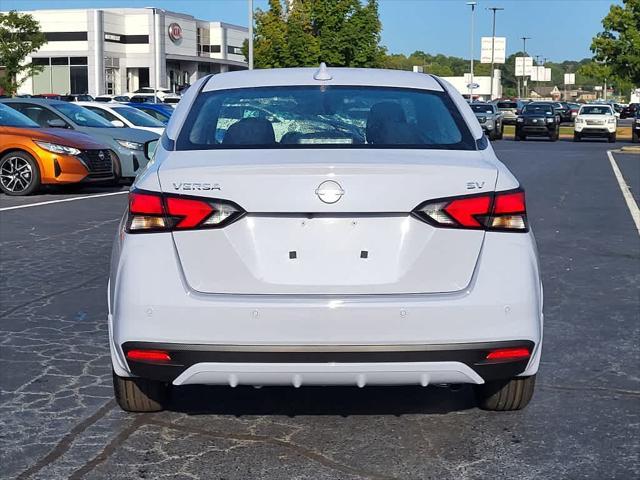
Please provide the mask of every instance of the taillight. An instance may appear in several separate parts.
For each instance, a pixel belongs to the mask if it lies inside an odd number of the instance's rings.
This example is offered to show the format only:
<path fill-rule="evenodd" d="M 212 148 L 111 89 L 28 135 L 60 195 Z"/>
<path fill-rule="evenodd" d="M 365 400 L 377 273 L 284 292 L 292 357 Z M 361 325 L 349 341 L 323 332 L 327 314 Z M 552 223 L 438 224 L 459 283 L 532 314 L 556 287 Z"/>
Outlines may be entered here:
<path fill-rule="evenodd" d="M 524 190 L 518 189 L 510 191 L 455 197 L 430 201 L 424 203 L 414 210 L 414 214 L 424 221 L 439 227 L 488 230 L 495 231 L 508 231 L 527 232 L 528 228 Z"/>
<path fill-rule="evenodd" d="M 221 228 L 238 219 L 245 213 L 240 207 L 233 203 L 225 200 L 171 195 L 136 190 L 129 193 L 129 207 L 126 231 L 130 233 L 145 233 L 180 230 L 207 228 Z"/>
<path fill-rule="evenodd" d="M 519 347 L 509 348 L 497 349 L 489 352 L 486 356 L 486 360 L 491 360 L 495 361 L 504 360 L 504 361 L 511 360 L 521 360 L 529 358 L 531 354 L 527 348 Z"/>

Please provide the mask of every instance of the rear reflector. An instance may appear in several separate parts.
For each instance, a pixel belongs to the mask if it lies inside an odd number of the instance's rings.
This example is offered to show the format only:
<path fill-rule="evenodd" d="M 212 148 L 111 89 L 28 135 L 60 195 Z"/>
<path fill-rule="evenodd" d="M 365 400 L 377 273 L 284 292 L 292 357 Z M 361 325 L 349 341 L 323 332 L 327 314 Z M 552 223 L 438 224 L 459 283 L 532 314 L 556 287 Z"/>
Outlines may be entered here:
<path fill-rule="evenodd" d="M 525 359 L 530 357 L 530 353 L 527 348 L 519 347 L 513 348 L 507 348 L 494 350 L 488 353 L 486 357 L 487 360 L 518 360 Z"/>
<path fill-rule="evenodd" d="M 126 353 L 127 359 L 137 361 L 163 362 L 172 360 L 169 353 L 165 351 L 155 350 L 131 350 Z"/>
<path fill-rule="evenodd" d="M 413 211 L 414 215 L 430 224 L 440 227 L 468 229 L 475 229 L 499 231 L 514 231 L 527 232 L 528 228 L 524 191 L 520 189 L 510 191 L 471 195 L 441 199 L 425 202 Z"/>

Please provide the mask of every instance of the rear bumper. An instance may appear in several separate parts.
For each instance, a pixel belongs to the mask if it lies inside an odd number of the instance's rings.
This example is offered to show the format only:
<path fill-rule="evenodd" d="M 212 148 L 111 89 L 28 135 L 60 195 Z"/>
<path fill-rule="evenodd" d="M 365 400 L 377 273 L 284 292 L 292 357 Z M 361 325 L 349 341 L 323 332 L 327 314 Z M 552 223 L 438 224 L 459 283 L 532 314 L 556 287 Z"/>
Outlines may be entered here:
<path fill-rule="evenodd" d="M 170 234 L 155 234 L 153 243 L 141 235 L 126 236 L 115 241 L 109 292 L 109 331 L 113 367 L 119 376 L 150 376 L 175 383 L 246 383 L 258 385 L 273 384 L 291 385 L 299 374 L 306 383 L 337 384 L 352 383 L 363 375 L 367 384 L 389 384 L 389 371 L 398 376 L 394 383 L 420 384 L 424 374 L 434 383 L 482 383 L 483 379 L 506 374 L 493 364 L 489 373 L 483 372 L 478 363 L 487 347 L 505 342 L 524 342 L 532 347 L 531 359 L 506 375 L 535 375 L 539 365 L 542 339 L 542 293 L 533 234 L 510 234 L 494 232 L 487 235 L 470 284 L 458 292 L 442 294 L 384 295 L 252 295 L 206 294 L 190 290 L 176 257 Z M 149 345 L 173 351 L 178 364 L 165 371 L 129 363 L 124 352 L 136 345 Z M 274 355 L 268 351 L 274 345 L 288 355 Z"/>
<path fill-rule="evenodd" d="M 347 345 L 285 346 L 195 345 L 140 342 L 128 342 L 123 345 L 125 355 L 132 350 L 161 350 L 169 353 L 172 360 L 161 362 L 127 360 L 128 367 L 134 375 L 180 385 L 196 383 L 231 385 L 291 385 L 295 386 L 324 384 L 339 385 L 370 385 L 413 384 L 425 386 L 434 383 L 482 383 L 489 380 L 512 378 L 525 371 L 530 358 L 508 361 L 502 360 L 494 361 L 486 360 L 487 353 L 495 349 L 520 347 L 532 352 L 535 344 L 530 341 L 499 342 L 446 345 L 421 345 L 351 346 Z"/>

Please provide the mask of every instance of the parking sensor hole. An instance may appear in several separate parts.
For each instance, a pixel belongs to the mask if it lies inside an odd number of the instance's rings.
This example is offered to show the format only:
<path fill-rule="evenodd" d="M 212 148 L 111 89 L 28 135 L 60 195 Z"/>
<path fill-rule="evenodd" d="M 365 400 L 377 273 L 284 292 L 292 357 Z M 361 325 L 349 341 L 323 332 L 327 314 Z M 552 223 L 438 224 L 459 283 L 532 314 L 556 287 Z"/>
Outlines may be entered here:
<path fill-rule="evenodd" d="M 289 251 L 289 259 L 296 259 L 297 257 L 297 252 L 295 251 Z"/>
<path fill-rule="evenodd" d="M 368 251 L 364 250 L 360 252 L 360 258 L 365 259 L 369 258 L 368 257 Z"/>

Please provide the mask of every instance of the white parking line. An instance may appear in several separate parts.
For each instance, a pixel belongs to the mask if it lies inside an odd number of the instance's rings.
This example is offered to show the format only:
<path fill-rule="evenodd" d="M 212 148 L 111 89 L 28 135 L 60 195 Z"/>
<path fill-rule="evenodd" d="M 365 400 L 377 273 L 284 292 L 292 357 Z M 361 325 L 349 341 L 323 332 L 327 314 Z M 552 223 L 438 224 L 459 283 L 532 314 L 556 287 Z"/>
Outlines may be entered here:
<path fill-rule="evenodd" d="M 19 209 L 53 204 L 88 199 L 118 195 L 125 194 L 129 193 L 127 189 L 126 191 L 122 191 L 100 194 L 90 195 L 68 198 L 35 203 L 29 204 L 12 206 L 8 207 L 0 208 L 0 212 Z"/>
<path fill-rule="evenodd" d="M 617 164 L 611 151 L 606 151 L 613 170 L 614 174 L 622 192 L 624 198 L 629 209 L 639 234 L 640 234 L 640 210 Z"/>

